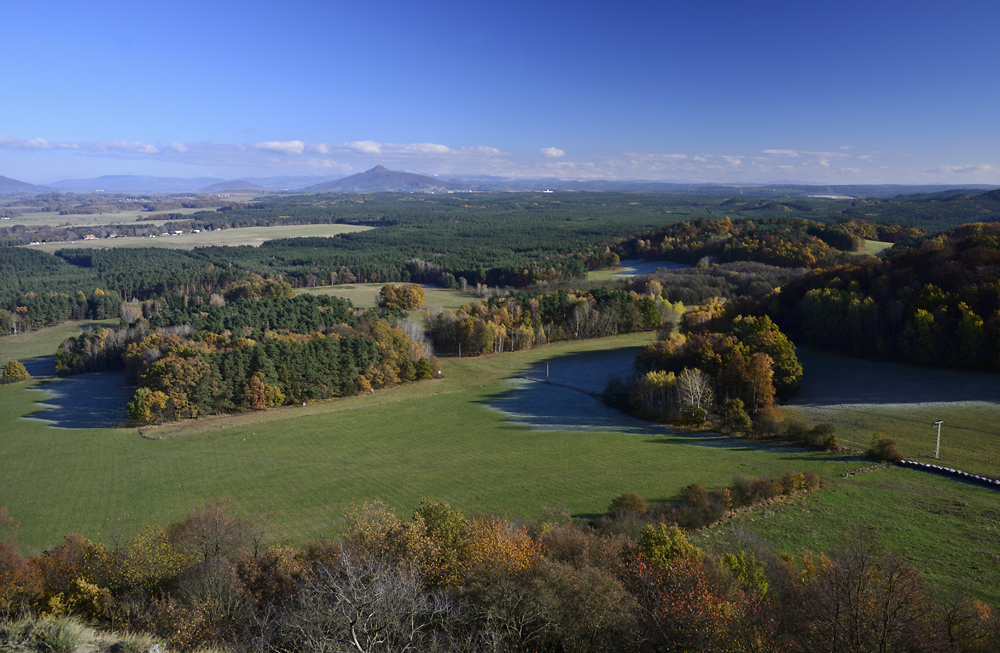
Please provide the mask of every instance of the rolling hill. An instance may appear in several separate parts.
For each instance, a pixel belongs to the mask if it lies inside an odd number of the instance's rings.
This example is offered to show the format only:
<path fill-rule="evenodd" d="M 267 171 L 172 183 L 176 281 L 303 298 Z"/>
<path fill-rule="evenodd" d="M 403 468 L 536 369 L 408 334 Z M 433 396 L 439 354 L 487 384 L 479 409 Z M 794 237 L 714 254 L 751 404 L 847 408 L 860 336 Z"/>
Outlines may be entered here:
<path fill-rule="evenodd" d="M 310 186 L 302 190 L 309 192 L 362 193 L 397 192 L 431 192 L 448 190 L 448 184 L 432 177 L 411 173 L 392 171 L 379 165 L 369 170 L 335 181 Z"/>
<path fill-rule="evenodd" d="M 45 188 L 28 183 L 0 176 L 0 194 L 29 193 L 43 193 L 50 191 Z"/>

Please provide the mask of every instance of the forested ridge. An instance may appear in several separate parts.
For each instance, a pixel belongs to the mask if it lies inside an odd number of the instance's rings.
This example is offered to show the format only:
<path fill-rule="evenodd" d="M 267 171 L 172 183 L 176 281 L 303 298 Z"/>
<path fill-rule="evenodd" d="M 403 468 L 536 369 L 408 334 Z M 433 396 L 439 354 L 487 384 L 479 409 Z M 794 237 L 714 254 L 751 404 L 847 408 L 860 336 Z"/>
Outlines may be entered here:
<path fill-rule="evenodd" d="M 979 223 L 953 228 L 914 247 L 890 254 L 885 260 L 873 258 L 824 270 L 816 270 L 789 283 L 763 306 L 798 341 L 845 353 L 918 363 L 993 370 L 1000 369 L 1000 225 Z"/>

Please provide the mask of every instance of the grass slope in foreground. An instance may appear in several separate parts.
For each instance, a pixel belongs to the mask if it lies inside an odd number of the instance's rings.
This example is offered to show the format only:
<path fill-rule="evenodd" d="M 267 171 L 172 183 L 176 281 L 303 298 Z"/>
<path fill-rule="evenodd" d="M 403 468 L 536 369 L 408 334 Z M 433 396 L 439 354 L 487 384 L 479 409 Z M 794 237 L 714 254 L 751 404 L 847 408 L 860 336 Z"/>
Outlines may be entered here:
<path fill-rule="evenodd" d="M 782 545 L 782 533 L 793 533 L 810 523 L 815 533 L 810 540 L 788 540 L 789 547 L 829 548 L 845 537 L 843 525 L 875 519 L 888 528 L 905 523 L 917 524 L 934 534 L 942 517 L 928 509 L 928 498 L 946 492 L 978 515 L 1000 510 L 999 494 L 906 471 L 907 491 L 891 491 L 870 481 L 842 481 L 838 475 L 865 463 L 832 455 L 711 437 L 603 432 L 538 431 L 513 424 L 487 406 L 511 389 L 505 379 L 553 357 L 642 345 L 649 333 L 626 337 L 555 345 L 518 354 L 445 361 L 446 378 L 345 400 L 175 425 L 146 432 L 157 440 L 140 437 L 135 429 L 101 430 L 54 429 L 20 417 L 36 410 L 37 392 L 24 385 L 0 388 L 0 421 L 7 426 L 0 435 L 0 500 L 23 522 L 22 541 L 31 551 L 50 547 L 70 530 L 101 540 L 107 519 L 128 514 L 132 530 L 154 522 L 163 525 L 178 519 L 205 496 L 232 495 L 243 505 L 262 505 L 276 512 L 272 532 L 295 543 L 340 533 L 342 512 L 351 504 L 379 497 L 404 516 L 424 495 L 444 500 L 468 514 L 489 513 L 531 518 L 545 507 L 564 507 L 583 519 L 603 512 L 613 496 L 632 490 L 653 501 L 674 500 L 682 486 L 695 482 L 709 488 L 728 485 L 734 474 L 771 475 L 786 469 L 817 471 L 831 484 L 817 500 L 835 502 L 837 520 L 811 514 L 809 523 L 792 518 L 767 530 Z M 945 564 L 965 552 L 983 549 L 982 534 L 954 527 L 907 558 L 919 571 L 940 570 L 944 587 L 965 586 L 984 598 L 999 599 L 1000 566 L 994 565 L 978 574 Z"/>

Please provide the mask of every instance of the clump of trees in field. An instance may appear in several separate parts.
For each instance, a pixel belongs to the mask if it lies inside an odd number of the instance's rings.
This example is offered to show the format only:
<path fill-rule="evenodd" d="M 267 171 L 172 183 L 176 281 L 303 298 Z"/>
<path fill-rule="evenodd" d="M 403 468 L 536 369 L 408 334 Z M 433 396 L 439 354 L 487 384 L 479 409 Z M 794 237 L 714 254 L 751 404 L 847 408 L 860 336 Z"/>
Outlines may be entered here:
<path fill-rule="evenodd" d="M 647 418 L 665 421 L 678 421 L 694 426 L 703 424 L 711 410 L 719 408 L 719 426 L 734 433 L 747 433 L 753 429 L 753 419 L 772 407 L 777 396 L 788 393 L 796 387 L 803 370 L 795 354 L 795 346 L 769 318 L 740 315 L 727 317 L 724 303 L 714 300 L 682 315 L 679 331 L 674 331 L 669 323 L 655 343 L 643 347 L 635 360 L 636 377 L 630 381 L 612 380 L 605 392 L 605 399 L 609 402 L 632 410 Z"/>
<path fill-rule="evenodd" d="M 148 320 L 138 316 L 130 326 L 119 329 L 98 329 L 64 341 L 56 355 L 57 372 L 64 374 L 125 368 L 139 385 L 127 408 L 127 417 L 135 423 L 146 424 L 227 412 L 254 410 L 357 394 L 434 376 L 441 369 L 420 332 L 403 328 L 376 315 L 357 317 L 349 301 L 338 298 L 308 295 L 288 296 L 281 285 L 262 280 L 236 284 L 208 305 L 168 308 Z"/>
<path fill-rule="evenodd" d="M 60 545 L 27 559 L 20 554 L 7 510 L 0 508 L 0 526 L 13 533 L 0 540 L 0 621 L 8 620 L 0 638 L 30 634 L 29 624 L 69 617 L 166 643 L 169 650 L 192 651 L 207 647 L 229 650 L 401 650 L 676 651 L 827 650 L 833 642 L 851 651 L 990 651 L 1000 645 L 1000 620 L 990 605 L 964 598 L 936 605 L 917 574 L 862 531 L 847 535 L 844 546 L 832 552 L 793 556 L 737 533 L 717 552 L 698 548 L 681 528 L 666 522 L 649 523 L 632 536 L 614 528 L 576 525 L 551 516 L 529 526 L 498 517 L 468 517 L 445 503 L 425 498 L 409 515 L 399 516 L 378 501 L 351 508 L 345 517 L 347 531 L 339 541 L 318 540 L 300 549 L 274 543 L 266 515 L 241 510 L 229 500 L 215 499 L 198 506 L 184 519 L 164 528 L 153 526 L 100 543 L 70 533 Z M 685 506 L 701 496 L 694 485 L 685 489 Z"/>
<path fill-rule="evenodd" d="M 684 310 L 683 304 L 671 304 L 656 296 L 642 296 L 635 292 L 598 287 L 587 291 L 562 290 L 539 294 L 520 293 L 509 297 L 495 297 L 465 306 L 457 312 L 443 311 L 430 317 L 429 326 L 436 347 L 445 351 L 458 352 L 460 347 L 463 356 L 526 349 L 549 342 L 600 337 L 657 329 L 665 321 L 677 321 Z"/>
<path fill-rule="evenodd" d="M 419 284 L 409 284 L 402 286 L 398 286 L 391 284 L 386 284 L 380 291 L 378 299 L 378 305 L 385 308 L 406 311 L 418 309 L 422 306 L 426 300 L 426 296 L 423 289 Z"/>

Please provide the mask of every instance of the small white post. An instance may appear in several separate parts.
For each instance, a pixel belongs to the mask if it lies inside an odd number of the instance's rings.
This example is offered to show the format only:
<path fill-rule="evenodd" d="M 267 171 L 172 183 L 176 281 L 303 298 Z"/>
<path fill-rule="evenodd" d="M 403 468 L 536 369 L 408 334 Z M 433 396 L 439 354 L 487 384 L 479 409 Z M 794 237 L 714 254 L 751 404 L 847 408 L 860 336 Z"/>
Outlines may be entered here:
<path fill-rule="evenodd" d="M 934 423 L 937 428 L 937 432 L 935 454 L 935 459 L 940 459 L 939 453 L 940 449 L 941 427 L 944 422 L 942 420 L 938 420 Z"/>
<path fill-rule="evenodd" d="M 547 360 L 546 365 L 546 380 L 548 383 L 549 379 L 549 363 Z"/>

